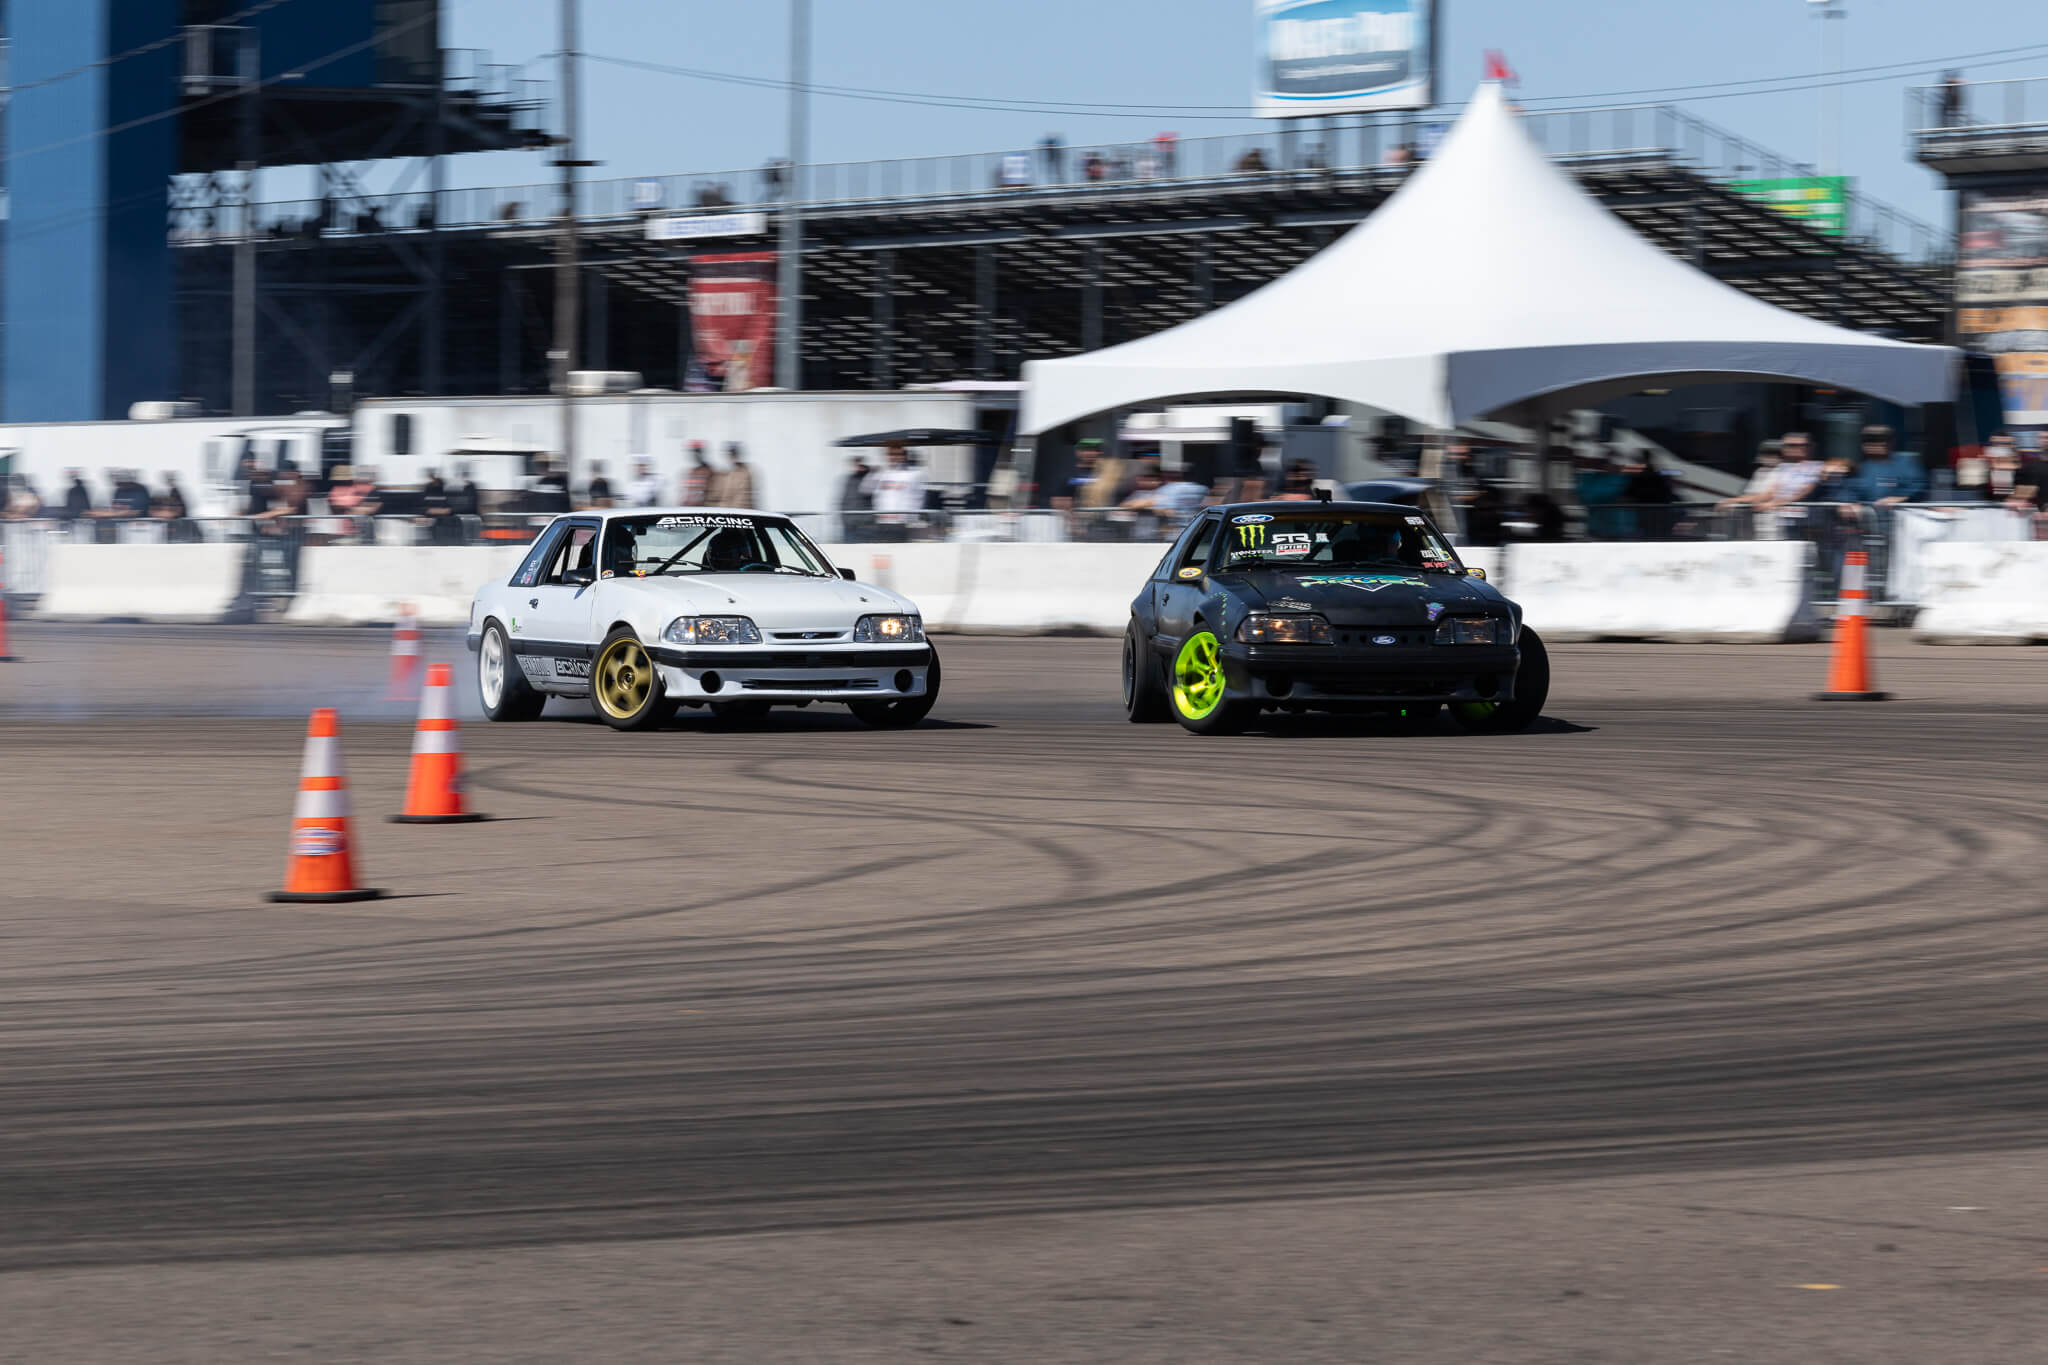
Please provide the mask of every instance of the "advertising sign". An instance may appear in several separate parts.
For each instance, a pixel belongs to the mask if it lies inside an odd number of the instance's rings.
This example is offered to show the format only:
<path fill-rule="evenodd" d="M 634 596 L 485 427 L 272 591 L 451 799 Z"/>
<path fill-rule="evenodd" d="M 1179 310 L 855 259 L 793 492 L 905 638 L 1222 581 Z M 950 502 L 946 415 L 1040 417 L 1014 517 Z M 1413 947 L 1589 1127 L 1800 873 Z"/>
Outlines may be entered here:
<path fill-rule="evenodd" d="M 1375 110 L 1427 108 L 1434 102 L 1437 0 L 1254 0 L 1257 31 L 1255 109 L 1263 117 L 1296 118 Z"/>
<path fill-rule="evenodd" d="M 734 393 L 772 385 L 777 307 L 777 252 L 755 252 L 693 256 L 690 293 L 694 364 L 716 389 Z"/>
<path fill-rule="evenodd" d="M 2006 422 L 2013 427 L 2048 427 L 2048 186 L 2037 190 L 1961 190 L 1961 229 L 1957 277 L 1957 331 L 1965 347 L 1990 354 L 1997 370 Z"/>
<path fill-rule="evenodd" d="M 644 239 L 651 242 L 764 235 L 768 229 L 767 214 L 758 212 L 736 212 L 738 213 L 674 215 L 650 218 L 645 222 Z"/>
<path fill-rule="evenodd" d="M 1841 236 L 1846 228 L 1847 204 L 1850 182 L 1848 177 L 1796 177 L 1731 181 L 1729 186 L 1734 192 L 1763 202 L 1788 217 L 1801 220 L 1827 235 Z"/>

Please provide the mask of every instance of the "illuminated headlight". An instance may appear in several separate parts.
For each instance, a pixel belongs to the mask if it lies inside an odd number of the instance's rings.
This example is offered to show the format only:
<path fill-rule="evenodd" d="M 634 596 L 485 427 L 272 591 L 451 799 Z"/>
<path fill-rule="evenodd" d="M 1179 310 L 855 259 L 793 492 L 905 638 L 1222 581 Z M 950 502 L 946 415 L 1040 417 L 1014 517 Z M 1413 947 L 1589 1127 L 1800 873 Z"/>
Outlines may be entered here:
<path fill-rule="evenodd" d="M 1489 645 L 1509 643 L 1509 622 L 1494 618 L 1447 618 L 1438 624 L 1433 641 L 1440 645 Z"/>
<path fill-rule="evenodd" d="M 669 623 L 662 633 L 662 638 L 666 643 L 684 645 L 731 645 L 760 643 L 761 637 L 755 625 L 748 617 L 679 617 Z"/>
<path fill-rule="evenodd" d="M 1236 633 L 1238 641 L 1254 644 L 1330 644 L 1332 639 L 1329 621 L 1320 615 L 1301 615 L 1279 616 L 1251 615 L 1241 624 Z"/>
<path fill-rule="evenodd" d="M 855 642 L 889 644 L 921 642 L 925 638 L 920 617 L 915 615 L 870 615 L 859 618 L 852 636 Z"/>

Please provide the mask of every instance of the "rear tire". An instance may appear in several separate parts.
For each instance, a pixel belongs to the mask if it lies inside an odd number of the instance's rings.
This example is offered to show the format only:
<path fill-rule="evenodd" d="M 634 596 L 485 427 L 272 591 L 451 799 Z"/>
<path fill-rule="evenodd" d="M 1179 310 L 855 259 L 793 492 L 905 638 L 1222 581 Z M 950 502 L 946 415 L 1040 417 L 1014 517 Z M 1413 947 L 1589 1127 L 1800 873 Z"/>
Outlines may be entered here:
<path fill-rule="evenodd" d="M 1519 638 L 1520 658 L 1512 699 L 1504 702 L 1453 703 L 1449 709 L 1454 721 L 1465 730 L 1484 733 L 1503 733 L 1524 730 L 1539 718 L 1546 703 L 1550 682 L 1550 667 L 1546 648 L 1535 632 L 1524 627 Z"/>
<path fill-rule="evenodd" d="M 909 728 L 921 722 L 934 707 L 940 691 L 941 669 L 938 655 L 933 648 L 927 669 L 924 692 L 920 695 L 889 701 L 849 703 L 849 709 L 855 717 L 868 726 L 879 728 Z"/>
<path fill-rule="evenodd" d="M 1252 704 L 1226 698 L 1220 641 L 1212 631 L 1198 627 L 1183 643 L 1175 659 L 1167 694 L 1169 709 L 1175 721 L 1193 733 L 1208 735 L 1235 734 L 1247 727 L 1257 712 Z"/>
<path fill-rule="evenodd" d="M 528 683 L 513 654 L 508 635 L 495 619 L 485 625 L 477 656 L 477 678 L 480 703 L 486 717 L 493 722 L 530 721 L 540 717 L 547 697 Z"/>
<path fill-rule="evenodd" d="M 1138 724 L 1159 723 L 1171 720 L 1160 661 L 1141 635 L 1135 617 L 1128 627 L 1124 639 L 1122 658 L 1123 698 L 1128 720 Z"/>

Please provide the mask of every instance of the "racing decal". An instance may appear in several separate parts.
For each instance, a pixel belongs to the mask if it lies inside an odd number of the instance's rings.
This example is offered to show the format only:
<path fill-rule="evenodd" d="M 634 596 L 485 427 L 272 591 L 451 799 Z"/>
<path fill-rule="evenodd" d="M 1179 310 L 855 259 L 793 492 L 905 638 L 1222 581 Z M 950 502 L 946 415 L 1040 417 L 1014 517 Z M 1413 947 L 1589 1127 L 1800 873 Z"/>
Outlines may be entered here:
<path fill-rule="evenodd" d="M 709 515 L 664 516 L 654 524 L 657 529 L 684 527 L 711 527 L 753 529 L 756 524 L 756 519 L 749 517 L 713 514 Z"/>
<path fill-rule="evenodd" d="M 1310 603 L 1289 598 L 1282 598 L 1271 601 L 1269 605 L 1272 610 L 1279 611 L 1310 612 L 1314 611 L 1314 606 Z"/>
<path fill-rule="evenodd" d="M 343 833 L 338 829 L 314 826 L 295 829 L 292 840 L 292 854 L 298 857 L 318 857 L 335 855 L 343 850 L 345 842 Z"/>
<path fill-rule="evenodd" d="M 1410 515 L 1403 518 L 1409 525 L 1424 526 L 1427 524 L 1425 517 Z"/>
<path fill-rule="evenodd" d="M 516 616 L 510 616 L 510 632 L 514 635 L 520 635 L 523 631 L 522 624 Z"/>
<path fill-rule="evenodd" d="M 1203 569 L 1198 565 L 1180 568 L 1177 573 L 1176 577 L 1183 581 L 1199 579 L 1203 574 Z"/>
<path fill-rule="evenodd" d="M 1304 557 L 1309 555 L 1314 548 L 1307 533 L 1280 533 L 1273 536 L 1274 544 L 1273 551 L 1275 555 L 1283 557 Z"/>
<path fill-rule="evenodd" d="M 1452 566 L 1451 560 L 1443 558 L 1425 557 L 1421 566 L 1426 570 L 1437 571 L 1448 571 Z"/>
<path fill-rule="evenodd" d="M 1305 587 L 1340 586 L 1355 588 L 1369 593 L 1393 586 L 1425 587 L 1424 579 L 1408 575 L 1386 574 L 1358 574 L 1354 575 L 1318 575 L 1298 576 L 1296 582 Z"/>
<path fill-rule="evenodd" d="M 1232 517 L 1233 525 L 1255 525 L 1269 523 L 1274 520 L 1273 516 L 1266 514 L 1245 514 Z"/>
<path fill-rule="evenodd" d="M 553 672 L 555 676 L 586 679 L 590 676 L 591 662 L 587 659 L 574 659 L 557 657 L 553 661 Z"/>
<path fill-rule="evenodd" d="M 1241 518 L 1235 528 L 1237 541 L 1238 553 L 1246 553 L 1258 550 L 1266 544 L 1269 533 L 1267 523 L 1271 521 L 1271 517 L 1262 517 L 1256 521 Z"/>

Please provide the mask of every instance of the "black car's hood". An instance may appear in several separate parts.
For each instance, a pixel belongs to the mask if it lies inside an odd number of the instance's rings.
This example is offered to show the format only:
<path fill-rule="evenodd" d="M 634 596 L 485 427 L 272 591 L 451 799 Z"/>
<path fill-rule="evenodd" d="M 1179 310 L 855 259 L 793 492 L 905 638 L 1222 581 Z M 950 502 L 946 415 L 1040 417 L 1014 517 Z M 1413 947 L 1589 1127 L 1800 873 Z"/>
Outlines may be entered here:
<path fill-rule="evenodd" d="M 1335 625 L 1424 625 L 1449 612 L 1485 607 L 1485 614 L 1498 615 L 1506 599 L 1486 582 L 1461 575 L 1395 570 L 1316 570 L 1266 569 L 1217 577 L 1242 583 L 1241 593 L 1250 605 L 1274 611 L 1311 611 L 1324 615 Z"/>

